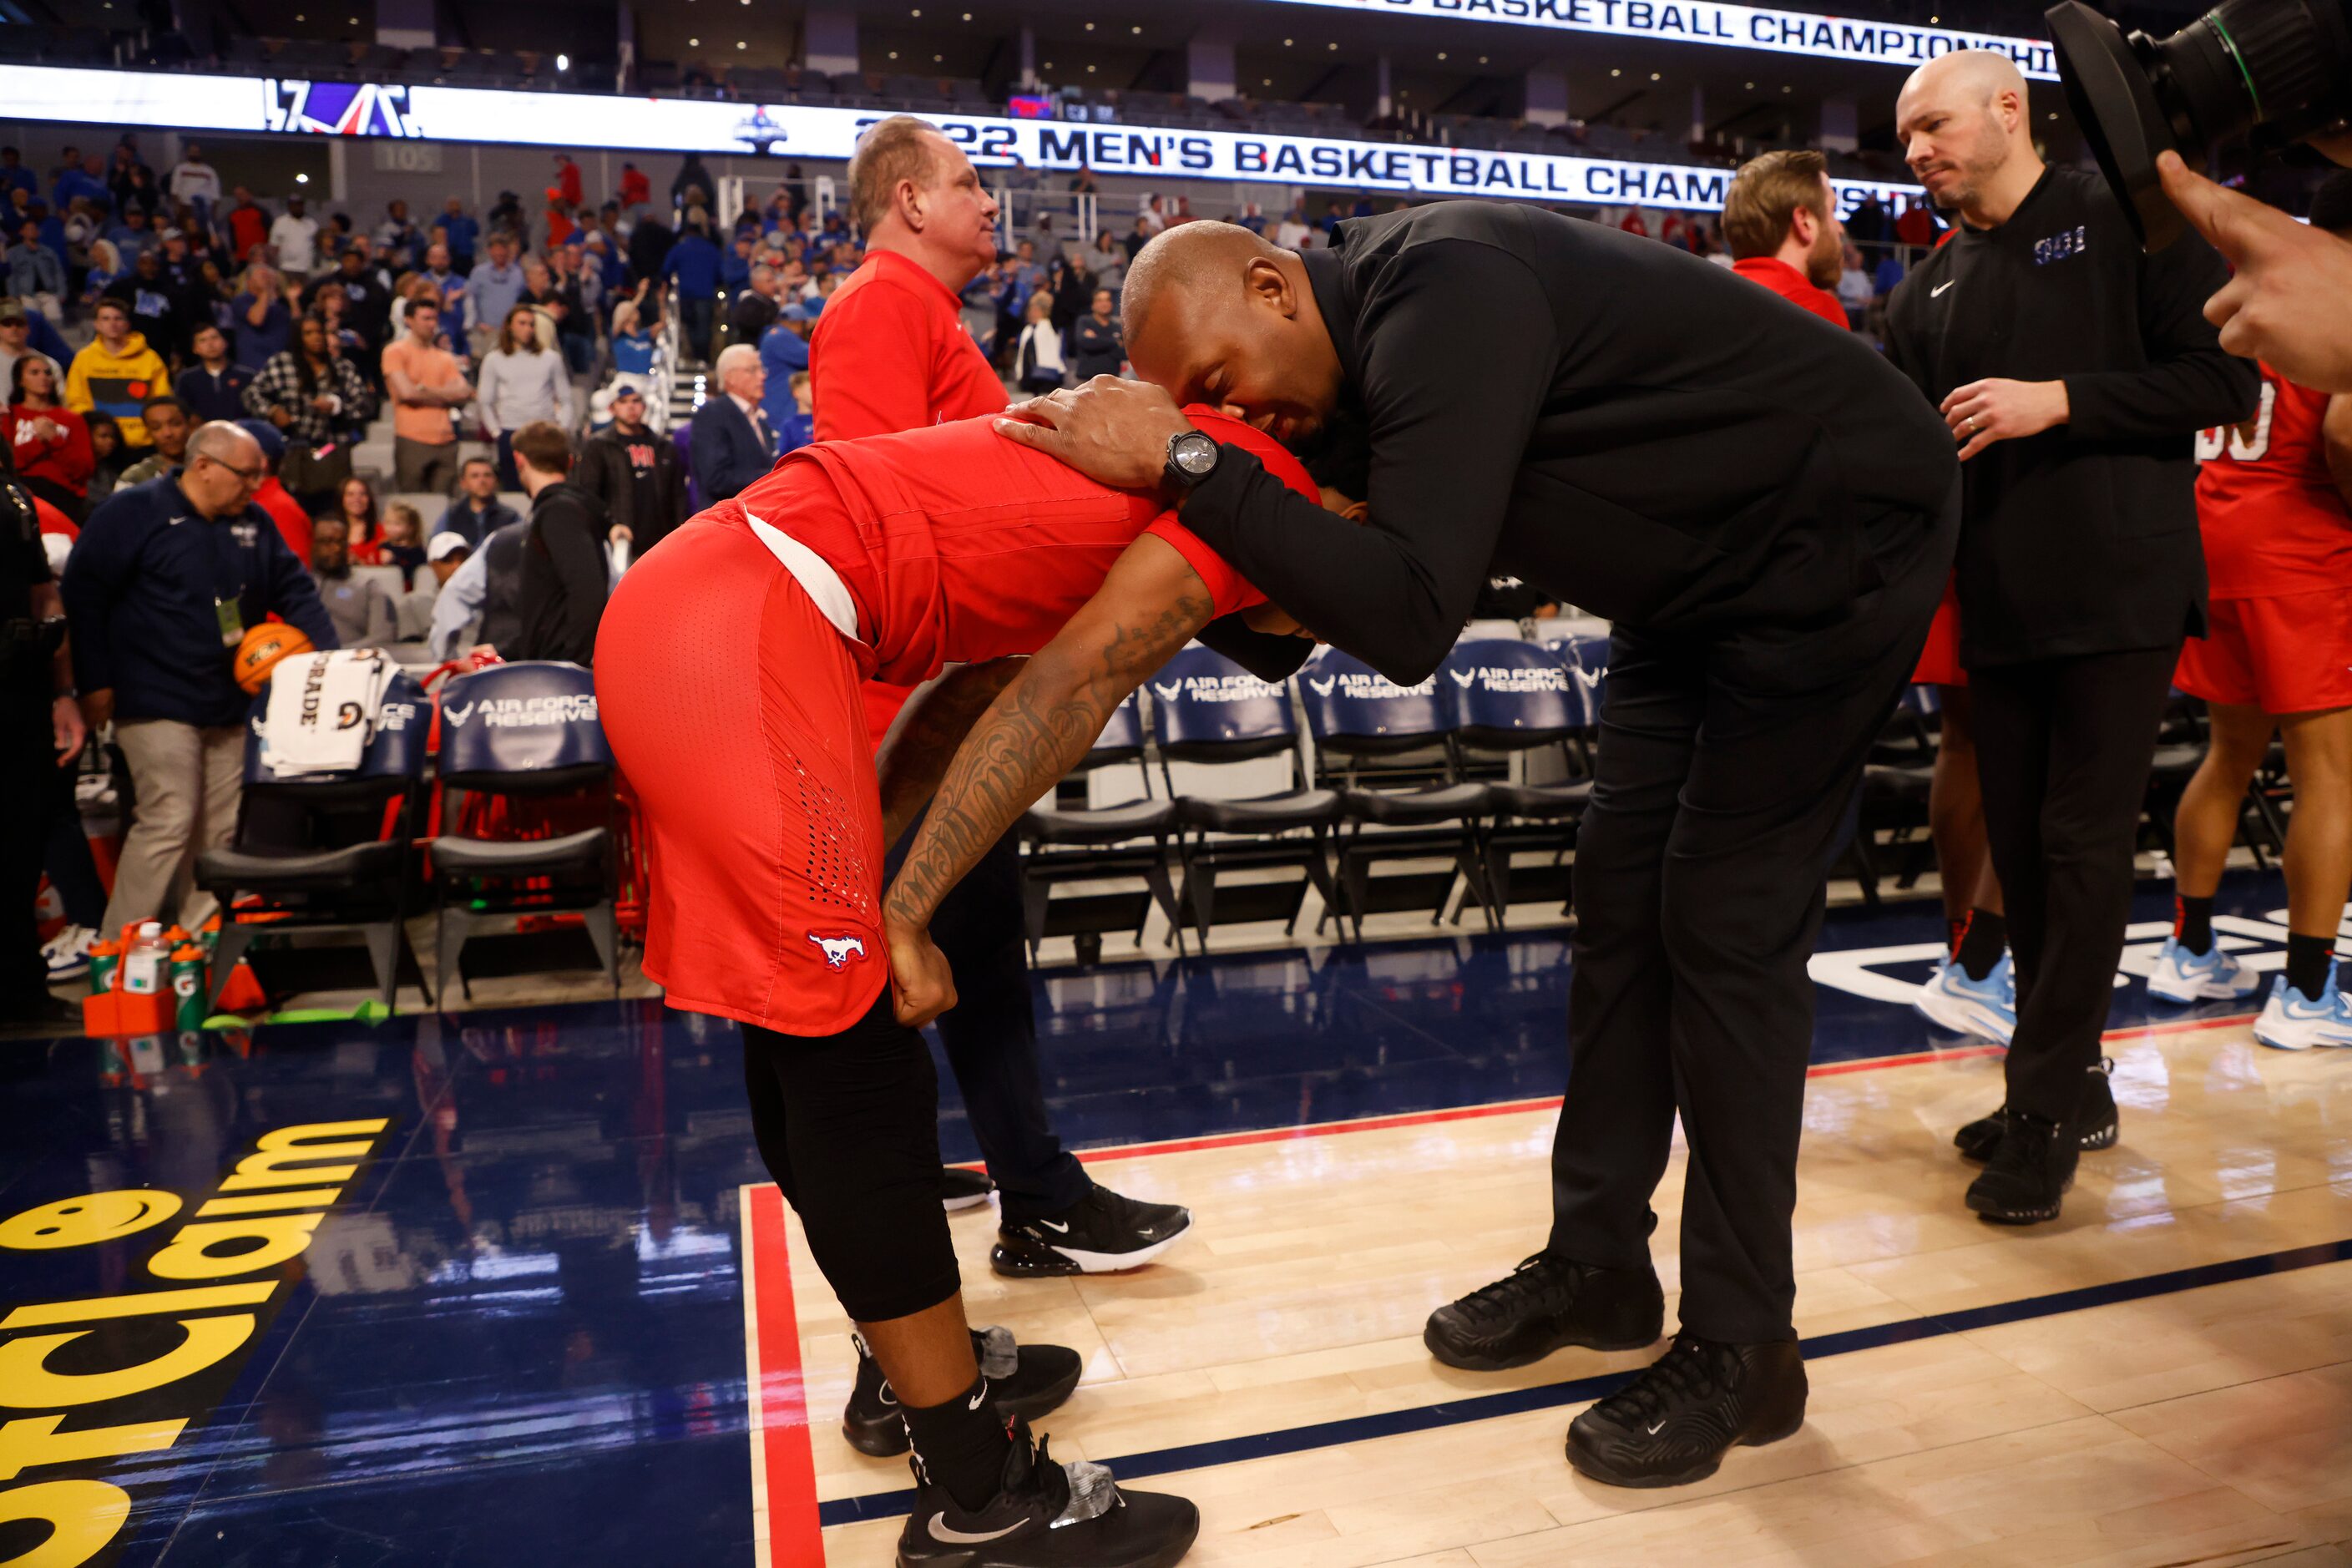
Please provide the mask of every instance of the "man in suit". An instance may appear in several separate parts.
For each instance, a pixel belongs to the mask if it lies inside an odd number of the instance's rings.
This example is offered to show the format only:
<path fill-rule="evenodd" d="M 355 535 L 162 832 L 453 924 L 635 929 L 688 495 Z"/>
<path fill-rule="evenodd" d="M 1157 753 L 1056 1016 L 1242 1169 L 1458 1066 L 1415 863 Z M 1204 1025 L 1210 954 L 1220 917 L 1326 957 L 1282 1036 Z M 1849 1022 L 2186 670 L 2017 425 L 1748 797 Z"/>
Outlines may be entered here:
<path fill-rule="evenodd" d="M 706 402 L 692 418 L 691 462 L 703 505 L 731 499 L 772 465 L 776 451 L 776 439 L 761 406 L 766 376 L 755 346 L 740 342 L 722 351 L 715 366 L 721 395 Z"/>

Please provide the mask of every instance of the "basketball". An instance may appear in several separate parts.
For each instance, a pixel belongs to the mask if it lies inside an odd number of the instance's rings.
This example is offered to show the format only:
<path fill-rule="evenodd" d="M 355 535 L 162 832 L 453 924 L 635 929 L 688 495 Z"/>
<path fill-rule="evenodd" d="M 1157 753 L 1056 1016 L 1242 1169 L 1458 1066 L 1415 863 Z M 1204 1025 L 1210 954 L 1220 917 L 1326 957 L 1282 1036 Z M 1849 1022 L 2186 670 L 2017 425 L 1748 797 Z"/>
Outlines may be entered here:
<path fill-rule="evenodd" d="M 259 694 L 276 664 L 285 657 L 314 651 L 310 637 L 297 626 L 280 622 L 269 622 L 249 628 L 240 641 L 232 665 L 237 684 L 247 695 Z"/>

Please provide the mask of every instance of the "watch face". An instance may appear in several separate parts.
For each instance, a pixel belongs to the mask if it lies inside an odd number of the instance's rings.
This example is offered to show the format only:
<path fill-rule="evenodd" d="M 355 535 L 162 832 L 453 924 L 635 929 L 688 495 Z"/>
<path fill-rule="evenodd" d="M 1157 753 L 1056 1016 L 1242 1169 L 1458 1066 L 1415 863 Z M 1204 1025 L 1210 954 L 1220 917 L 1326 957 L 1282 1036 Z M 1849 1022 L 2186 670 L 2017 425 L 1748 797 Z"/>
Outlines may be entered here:
<path fill-rule="evenodd" d="M 1181 438 L 1176 445 L 1172 461 L 1188 474 L 1196 477 L 1206 475 L 1213 467 L 1216 460 L 1215 443 L 1204 435 L 1195 435 Z"/>

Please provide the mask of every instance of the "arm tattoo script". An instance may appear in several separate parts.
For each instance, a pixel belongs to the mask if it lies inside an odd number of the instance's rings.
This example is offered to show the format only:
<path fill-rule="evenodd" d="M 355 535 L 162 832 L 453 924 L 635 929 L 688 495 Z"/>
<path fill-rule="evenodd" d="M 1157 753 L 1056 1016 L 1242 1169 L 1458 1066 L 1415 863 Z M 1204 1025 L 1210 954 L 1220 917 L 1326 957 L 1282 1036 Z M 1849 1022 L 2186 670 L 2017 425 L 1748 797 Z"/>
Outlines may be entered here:
<path fill-rule="evenodd" d="M 942 899 L 1028 807 L 1085 755 L 1117 705 L 1210 620 L 1214 604 L 1195 576 L 1189 592 L 1104 629 L 1098 620 L 1079 638 L 1076 623 L 1038 656 L 973 725 L 953 759 L 886 900 L 886 915 L 908 928 L 925 927 Z"/>

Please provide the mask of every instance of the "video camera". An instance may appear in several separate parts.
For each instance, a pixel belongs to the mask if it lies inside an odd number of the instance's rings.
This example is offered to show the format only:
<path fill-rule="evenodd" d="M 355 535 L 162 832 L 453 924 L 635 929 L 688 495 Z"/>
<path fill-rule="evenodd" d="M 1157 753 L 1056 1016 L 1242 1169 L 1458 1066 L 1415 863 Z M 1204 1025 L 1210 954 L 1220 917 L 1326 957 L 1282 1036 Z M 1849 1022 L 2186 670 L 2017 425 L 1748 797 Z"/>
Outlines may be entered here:
<path fill-rule="evenodd" d="M 2155 165 L 2158 153 L 2174 149 L 2194 169 L 2216 149 L 2243 134 L 2255 153 L 2273 153 L 2336 127 L 2352 112 L 2352 0 L 2226 0 L 2195 22 L 2159 40 L 2136 30 L 2128 35 L 2081 0 L 2063 0 L 2045 13 L 2065 93 L 2104 174 L 2149 252 L 2161 249 L 2182 233 L 2186 225 L 2164 195 Z"/>

